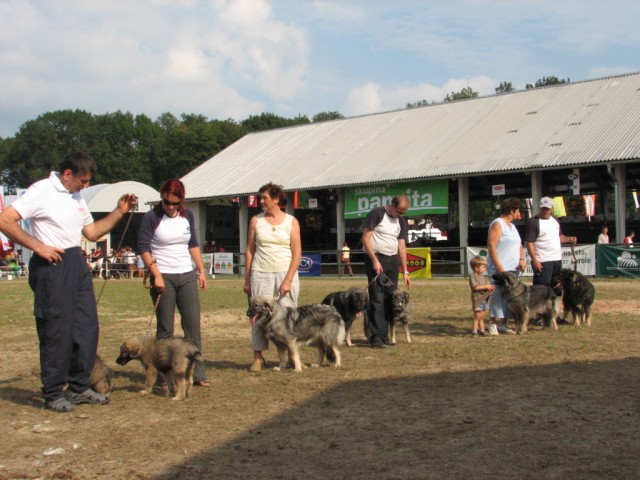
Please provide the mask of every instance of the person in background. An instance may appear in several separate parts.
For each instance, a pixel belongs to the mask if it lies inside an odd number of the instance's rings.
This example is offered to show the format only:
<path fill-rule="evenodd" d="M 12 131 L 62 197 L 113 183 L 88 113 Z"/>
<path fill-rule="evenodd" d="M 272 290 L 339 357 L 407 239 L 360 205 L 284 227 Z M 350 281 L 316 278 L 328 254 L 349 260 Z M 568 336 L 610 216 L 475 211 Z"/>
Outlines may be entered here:
<path fill-rule="evenodd" d="M 392 294 L 398 287 L 399 268 L 401 268 L 406 287 L 410 289 L 411 281 L 407 267 L 406 248 L 408 227 L 406 219 L 402 216 L 409 210 L 409 198 L 403 195 L 393 197 L 390 205 L 375 208 L 371 210 L 365 219 L 362 240 L 365 255 L 365 269 L 368 278 L 369 304 L 367 310 L 367 318 L 371 332 L 369 342 L 372 348 L 384 348 L 391 344 L 388 337 L 389 323 L 392 313 Z M 388 278 L 388 282 L 381 281 L 384 277 Z"/>
<path fill-rule="evenodd" d="M 597 243 L 600 244 L 609 244 L 608 227 L 606 227 L 606 226 L 602 228 L 602 230 L 597 239 Z"/>
<path fill-rule="evenodd" d="M 635 232 L 633 231 L 631 231 L 629 235 L 624 239 L 624 246 L 629 248 L 633 248 L 633 240 L 635 236 Z"/>
<path fill-rule="evenodd" d="M 175 312 L 176 306 L 181 316 L 181 324 L 185 337 L 193 341 L 202 354 L 199 289 L 204 290 L 207 284 L 204 266 L 196 234 L 195 222 L 193 213 L 183 205 L 186 193 L 183 183 L 177 179 L 170 179 L 160 188 L 161 201 L 145 214 L 141 223 L 137 249 L 149 271 L 151 286 L 150 293 L 154 306 L 160 297 L 156 312 L 157 322 L 156 338 L 167 338 L 174 335 Z M 205 365 L 200 361 L 196 363 L 194 374 L 194 386 L 210 387 L 210 383 L 206 376 Z M 194 271 L 193 263 L 197 270 L 197 275 Z"/>
<path fill-rule="evenodd" d="M 527 267 L 520 235 L 516 227 L 513 223 L 520 215 L 520 201 L 514 197 L 503 200 L 500 206 L 500 216 L 492 221 L 489 227 L 487 244 L 488 254 L 487 268 L 490 277 L 501 272 L 508 271 L 518 275 Z M 490 317 L 489 334 L 494 335 L 500 333 L 511 333 L 515 335 L 515 331 L 507 326 L 507 321 L 512 315 L 503 299 L 501 286 L 496 284 L 490 303 Z M 500 325 L 495 324 L 500 319 Z"/>
<path fill-rule="evenodd" d="M 282 186 L 269 183 L 259 188 L 259 199 L 263 212 L 251 218 L 248 233 L 246 257 L 244 292 L 251 297 L 258 295 L 273 296 L 274 292 L 282 305 L 297 307 L 300 285 L 299 283 L 298 268 L 302 255 L 301 246 L 300 227 L 297 219 L 281 210 L 280 203 L 287 199 Z M 266 363 L 262 352 L 268 349 L 269 343 L 263 328 L 254 323 L 251 333 L 251 345 L 253 352 L 253 362 L 250 370 L 254 372 L 262 370 Z"/>
<path fill-rule="evenodd" d="M 487 260 L 481 256 L 475 256 L 470 261 L 470 266 L 472 270 L 472 274 L 469 279 L 469 283 L 471 290 L 471 295 L 473 315 L 472 335 L 475 336 L 486 336 L 484 321 L 485 313 L 488 309 L 487 301 L 496 286 L 490 284 L 490 281 L 485 274 L 487 267 Z"/>
<path fill-rule="evenodd" d="M 94 242 L 112 229 L 129 212 L 134 210 L 137 200 L 134 194 L 125 194 L 118 200 L 116 208 L 102 219 L 95 222 L 80 191 L 88 187 L 97 169 L 95 160 L 83 151 L 69 154 L 61 164 L 58 172 L 53 171 L 48 178 L 37 182 L 0 214 L 0 230 L 13 241 L 33 251 L 29 266 L 29 284 L 34 293 L 34 311 L 39 342 L 42 389 L 46 408 L 62 413 L 73 411 L 78 404 L 108 404 L 109 397 L 93 390 L 88 379 L 95 363 L 99 332 L 99 325 L 92 277 L 81 249 L 81 237 Z M 25 219 L 30 219 L 32 235 L 24 231 L 18 223 Z"/>
<path fill-rule="evenodd" d="M 135 258 L 137 270 L 137 274 L 138 278 L 144 278 L 144 271 L 145 267 L 144 262 L 141 255 L 138 253 Z"/>
<path fill-rule="evenodd" d="M 344 276 L 345 272 L 345 266 L 348 271 L 351 278 L 353 276 L 353 272 L 352 268 L 350 264 L 350 249 L 347 242 L 345 241 L 341 250 L 340 256 L 339 261 L 340 259 L 340 276 Z"/>

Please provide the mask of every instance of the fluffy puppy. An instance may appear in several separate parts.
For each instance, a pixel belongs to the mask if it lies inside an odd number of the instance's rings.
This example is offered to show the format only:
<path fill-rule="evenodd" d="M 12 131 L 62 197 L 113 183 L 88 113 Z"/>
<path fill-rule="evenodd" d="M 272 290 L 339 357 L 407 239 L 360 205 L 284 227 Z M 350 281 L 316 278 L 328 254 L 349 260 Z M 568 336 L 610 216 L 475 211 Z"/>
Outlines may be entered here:
<path fill-rule="evenodd" d="M 362 317 L 365 310 L 368 304 L 368 295 L 366 291 L 360 288 L 353 287 L 346 291 L 333 292 L 326 296 L 321 303 L 327 305 L 333 306 L 340 314 L 345 324 L 346 340 L 346 344 L 349 348 L 355 346 L 351 341 L 351 328 L 353 323 L 357 318 Z"/>
<path fill-rule="evenodd" d="M 145 370 L 145 386 L 141 393 L 146 394 L 150 393 L 156 381 L 159 372 L 163 375 L 169 388 L 167 394 L 174 392 L 173 400 L 183 400 L 190 396 L 193 380 L 195 361 L 203 361 L 203 357 L 193 342 L 183 337 L 174 337 L 159 339 L 148 336 L 140 336 L 128 339 L 121 345 L 120 354 L 116 361 L 120 365 L 124 365 L 133 360 L 140 360 Z"/>
<path fill-rule="evenodd" d="M 396 325 L 402 325 L 403 327 L 407 343 L 411 343 L 409 327 L 409 293 L 401 290 L 396 290 L 393 294 L 391 299 L 392 309 L 392 314 L 390 319 L 389 340 L 392 345 L 396 343 Z"/>
<path fill-rule="evenodd" d="M 99 393 L 107 395 L 111 392 L 113 372 L 104 362 L 102 358 L 96 353 L 96 360 L 89 379 L 92 389 Z"/>

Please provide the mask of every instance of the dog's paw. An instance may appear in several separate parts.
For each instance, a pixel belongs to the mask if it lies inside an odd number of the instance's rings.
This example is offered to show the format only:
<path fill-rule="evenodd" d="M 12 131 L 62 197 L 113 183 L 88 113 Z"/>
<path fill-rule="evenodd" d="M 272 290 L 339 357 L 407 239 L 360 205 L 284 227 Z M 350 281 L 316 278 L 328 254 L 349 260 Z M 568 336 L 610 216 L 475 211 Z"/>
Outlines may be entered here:
<path fill-rule="evenodd" d="M 273 367 L 273 370 L 276 371 L 280 371 L 281 369 L 281 367 L 280 366 L 277 366 Z"/>
<path fill-rule="evenodd" d="M 320 366 L 320 365 L 316 363 L 314 363 L 310 364 L 310 367 L 313 368 L 319 368 Z"/>
<path fill-rule="evenodd" d="M 143 390 L 141 390 L 140 393 L 142 395 L 148 395 L 150 392 L 145 389 Z"/>

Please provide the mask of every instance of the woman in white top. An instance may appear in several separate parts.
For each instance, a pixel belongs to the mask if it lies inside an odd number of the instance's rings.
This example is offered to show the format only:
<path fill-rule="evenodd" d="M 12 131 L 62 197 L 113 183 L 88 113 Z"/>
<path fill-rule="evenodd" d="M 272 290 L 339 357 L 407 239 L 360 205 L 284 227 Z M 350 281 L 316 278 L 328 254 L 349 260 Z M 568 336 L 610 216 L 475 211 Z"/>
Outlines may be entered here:
<path fill-rule="evenodd" d="M 138 239 L 138 250 L 149 271 L 151 279 L 151 300 L 156 304 L 157 338 L 167 338 L 174 335 L 174 323 L 176 306 L 180 313 L 182 326 L 185 337 L 193 341 L 197 348 L 202 352 L 200 323 L 200 302 L 198 290 L 205 290 L 207 283 L 204 266 L 196 234 L 195 222 L 193 213 L 184 207 L 185 189 L 181 181 L 177 179 L 169 179 L 160 190 L 161 201 L 142 218 Z M 206 376 L 204 362 L 196 362 L 194 374 L 194 384 L 198 386 L 209 387 L 210 383 Z M 193 263 L 198 271 L 194 272 Z"/>
<path fill-rule="evenodd" d="M 250 296 L 262 295 L 269 296 L 276 295 L 281 303 L 288 306 L 297 307 L 299 288 L 298 268 L 301 258 L 301 249 L 300 228 L 298 220 L 281 210 L 280 204 L 286 197 L 282 186 L 269 183 L 259 188 L 259 198 L 263 213 L 252 217 L 249 226 L 245 266 L 245 277 L 244 292 Z M 251 371 L 260 371 L 266 362 L 261 352 L 268 349 L 268 340 L 262 327 L 254 323 L 252 327 L 251 342 L 254 355 Z"/>
<path fill-rule="evenodd" d="M 520 201 L 516 198 L 506 198 L 501 204 L 501 215 L 492 222 L 489 228 L 487 244 L 488 254 L 488 272 L 490 276 L 502 272 L 509 271 L 518 275 L 526 268 L 526 264 L 523 247 L 520 235 L 513 222 L 519 215 Z M 507 319 L 512 316 L 503 300 L 501 286 L 496 286 L 490 301 L 490 319 L 489 334 L 494 335 L 501 333 L 516 333 L 507 327 Z M 496 318 L 501 320 L 499 328 L 495 325 Z"/>

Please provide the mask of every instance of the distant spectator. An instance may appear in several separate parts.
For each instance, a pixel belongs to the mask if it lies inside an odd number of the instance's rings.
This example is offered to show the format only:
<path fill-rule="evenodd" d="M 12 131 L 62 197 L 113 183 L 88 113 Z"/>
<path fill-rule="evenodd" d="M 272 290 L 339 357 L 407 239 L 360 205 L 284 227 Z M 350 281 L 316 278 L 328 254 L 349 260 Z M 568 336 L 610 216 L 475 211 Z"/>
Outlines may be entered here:
<path fill-rule="evenodd" d="M 608 227 L 604 226 L 606 227 L 603 227 L 601 232 L 598 237 L 597 242 L 599 244 L 609 244 Z"/>
<path fill-rule="evenodd" d="M 629 235 L 624 239 L 624 243 L 625 247 L 632 248 L 633 248 L 633 239 L 635 236 L 635 232 L 633 231 L 631 231 Z"/>

